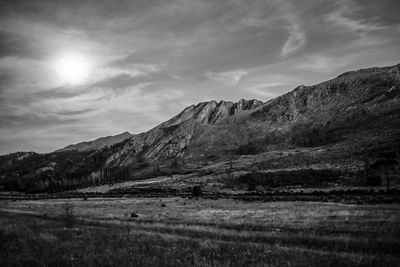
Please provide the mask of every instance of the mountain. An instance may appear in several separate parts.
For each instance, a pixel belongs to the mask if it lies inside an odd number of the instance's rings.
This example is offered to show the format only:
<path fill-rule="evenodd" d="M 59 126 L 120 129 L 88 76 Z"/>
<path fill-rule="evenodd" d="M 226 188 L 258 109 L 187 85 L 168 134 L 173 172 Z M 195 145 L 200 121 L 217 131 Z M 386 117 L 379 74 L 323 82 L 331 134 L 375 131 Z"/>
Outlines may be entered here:
<path fill-rule="evenodd" d="M 191 155 L 186 153 L 188 148 L 195 142 L 202 142 L 202 136 L 205 134 L 211 134 L 207 131 L 212 131 L 220 128 L 224 125 L 233 125 L 229 120 L 247 113 L 261 106 L 263 102 L 256 100 L 246 100 L 242 99 L 236 103 L 225 101 L 215 102 L 217 101 L 204 102 L 187 107 L 179 114 L 171 119 L 148 131 L 134 136 L 126 140 L 119 150 L 112 154 L 107 160 L 106 166 L 128 166 L 137 161 L 139 157 L 156 160 L 162 160 L 169 159 L 173 157 L 187 157 Z M 218 137 L 219 133 L 210 133 L 214 136 Z M 203 142 L 210 142 L 208 139 Z"/>
<path fill-rule="evenodd" d="M 0 158 L 0 166 L 12 166 L 17 162 L 27 158 L 31 156 L 37 154 L 34 152 L 24 152 L 20 151 L 20 152 L 11 153 L 6 155 L 1 155 Z"/>
<path fill-rule="evenodd" d="M 305 147 L 319 146 L 334 142 L 342 142 L 354 139 L 358 144 L 362 138 L 367 143 L 377 137 L 378 139 L 398 135 L 400 109 L 399 100 L 400 64 L 392 67 L 367 69 L 345 73 L 332 80 L 311 86 L 300 86 L 288 93 L 264 103 L 256 100 L 242 100 L 237 103 L 211 101 L 188 107 L 175 117 L 147 132 L 133 136 L 125 142 L 118 151 L 109 157 L 106 164 L 110 166 L 127 166 L 136 161 L 139 155 L 145 158 L 161 160 L 173 157 L 183 158 L 186 160 L 201 161 L 208 157 L 219 157 L 242 146 L 254 146 L 259 153 L 268 150 L 268 146 L 279 144 L 290 144 Z"/>
<path fill-rule="evenodd" d="M 398 157 L 400 149 L 400 64 L 389 67 L 364 69 L 345 73 L 331 80 L 310 86 L 302 85 L 283 95 L 266 102 L 255 100 L 241 100 L 236 103 L 224 101 L 211 101 L 189 106 L 176 116 L 146 132 L 133 135 L 128 133 L 73 145 L 49 154 L 32 156 L 0 169 L 4 176 L 11 177 L 4 184 L 6 189 L 10 179 L 20 178 L 19 182 L 13 184 L 12 189 L 25 188 L 45 191 L 49 188 L 68 188 L 100 183 L 113 183 L 117 181 L 153 177 L 163 174 L 180 173 L 191 173 L 198 176 L 208 173 L 212 175 L 234 171 L 247 172 L 255 170 L 266 172 L 288 170 L 337 170 L 342 173 L 340 177 L 350 177 L 354 183 L 362 184 L 361 177 L 368 167 L 383 159 Z M 20 179 L 28 179 L 31 183 L 26 183 Z M 46 171 L 37 173 L 39 168 Z"/>
<path fill-rule="evenodd" d="M 222 122 L 229 117 L 235 115 L 244 111 L 251 110 L 263 104 L 263 102 L 255 99 L 249 100 L 241 99 L 239 102 L 235 103 L 228 101 L 219 101 L 221 102 L 212 101 L 199 103 L 199 104 L 190 106 L 184 109 L 180 114 L 165 122 L 160 125 L 160 127 L 168 127 L 179 124 L 187 120 L 191 119 L 204 124 L 217 124 Z"/>
<path fill-rule="evenodd" d="M 128 138 L 132 136 L 132 134 L 128 132 L 125 132 L 120 134 L 112 136 L 102 137 L 92 141 L 82 142 L 81 142 L 77 144 L 69 145 L 61 149 L 54 151 L 57 152 L 70 151 L 74 150 L 79 151 L 92 151 L 101 149 L 107 146 L 110 146 L 119 143 Z"/>

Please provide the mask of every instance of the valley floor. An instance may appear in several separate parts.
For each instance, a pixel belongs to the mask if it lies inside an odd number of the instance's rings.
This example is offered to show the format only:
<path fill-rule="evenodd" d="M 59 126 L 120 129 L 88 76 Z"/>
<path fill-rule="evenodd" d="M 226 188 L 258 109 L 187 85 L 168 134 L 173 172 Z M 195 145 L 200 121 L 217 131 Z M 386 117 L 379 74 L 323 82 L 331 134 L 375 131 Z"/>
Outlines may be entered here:
<path fill-rule="evenodd" d="M 247 202 L 229 199 L 213 199 L 173 197 L 169 198 L 100 198 L 78 199 L 0 200 L 0 266 L 27 265 L 32 266 L 214 266 L 400 266 L 400 205 L 356 205 L 333 203 L 309 202 Z M 70 213 L 66 217 L 66 209 Z"/>

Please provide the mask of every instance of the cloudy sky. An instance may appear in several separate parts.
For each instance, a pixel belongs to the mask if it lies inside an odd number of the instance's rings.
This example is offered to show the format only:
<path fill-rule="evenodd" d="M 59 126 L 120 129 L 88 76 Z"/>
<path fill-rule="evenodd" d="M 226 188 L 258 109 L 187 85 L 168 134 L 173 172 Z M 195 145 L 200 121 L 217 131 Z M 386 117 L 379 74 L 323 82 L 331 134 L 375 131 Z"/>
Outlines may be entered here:
<path fill-rule="evenodd" d="M 241 98 L 267 100 L 289 91 L 301 84 L 310 85 L 332 78 L 345 71 L 366 67 L 392 65 L 400 63 L 400 0 L 316 1 L 256 0 L 112 0 L 47 0 L 0 0 L 0 154 L 22 150 L 48 152 L 69 144 L 124 132 L 138 133 L 149 129 L 178 113 L 188 105 L 213 99 L 237 101 Z M 83 61 L 85 74 L 79 73 L 81 67 L 60 65 L 60 60 L 73 57 Z M 67 79 L 72 70 L 84 76 L 77 82 Z"/>

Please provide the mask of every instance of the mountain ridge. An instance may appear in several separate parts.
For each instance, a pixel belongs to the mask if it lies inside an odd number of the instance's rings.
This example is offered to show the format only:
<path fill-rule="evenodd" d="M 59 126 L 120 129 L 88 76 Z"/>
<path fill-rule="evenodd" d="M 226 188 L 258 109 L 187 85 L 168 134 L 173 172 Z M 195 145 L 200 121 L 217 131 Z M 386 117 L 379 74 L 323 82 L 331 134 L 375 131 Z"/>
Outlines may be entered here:
<path fill-rule="evenodd" d="M 331 80 L 310 86 L 299 86 L 290 92 L 264 103 L 259 103 L 253 108 L 218 119 L 214 120 L 210 106 L 214 108 L 219 104 L 215 101 L 204 102 L 194 106 L 190 106 L 175 117 L 150 131 L 150 138 L 145 138 L 139 141 L 146 143 L 146 147 L 154 147 L 143 154 L 147 157 L 164 158 L 172 156 L 182 157 L 185 151 L 191 158 L 189 144 L 197 141 L 197 146 L 203 146 L 205 151 L 211 151 L 217 137 L 221 140 L 226 139 L 212 128 L 219 127 L 221 131 L 228 135 L 235 131 L 234 137 L 229 140 L 224 149 L 233 149 L 233 146 L 242 145 L 252 141 L 249 139 L 261 139 L 261 135 L 278 135 L 290 139 L 290 131 L 299 125 L 305 127 L 323 127 L 334 122 L 338 124 L 346 123 L 346 120 L 359 119 L 369 110 L 374 114 L 373 108 L 384 110 L 389 107 L 380 106 L 380 102 L 395 98 L 397 104 L 399 92 L 399 64 L 391 67 L 360 70 L 341 75 Z M 164 127 L 178 126 L 180 122 L 187 122 L 179 129 L 171 129 L 174 134 L 160 131 Z M 236 130 L 226 129 L 225 125 L 230 123 L 234 124 Z M 195 120 L 190 123 L 181 117 Z M 133 136 L 130 143 L 137 142 Z M 197 112 L 196 107 L 201 107 L 200 113 Z M 136 152 L 139 146 L 133 144 Z M 372 104 L 368 108 L 365 103 Z M 121 162 L 131 162 L 126 159 Z M 377 82 L 380 86 L 373 86 Z M 206 138 L 200 138 L 208 135 L 211 135 Z M 193 149 L 193 155 L 197 149 Z M 211 146 L 204 145 L 212 143 Z M 375 99 L 379 96 L 380 100 Z M 124 148 L 129 151 L 128 147 Z"/>
<path fill-rule="evenodd" d="M 183 122 L 191 117 L 188 113 L 191 112 L 196 114 L 194 119 L 202 123 L 206 123 L 213 124 L 218 123 L 227 117 L 243 111 L 252 109 L 262 104 L 262 101 L 255 99 L 248 100 L 244 99 L 241 99 L 237 102 L 226 101 L 222 100 L 218 102 L 214 100 L 206 101 L 191 105 L 183 109 L 179 114 L 153 128 L 162 127 L 169 127 Z M 84 141 L 74 144 L 69 145 L 63 148 L 55 150 L 54 152 L 60 152 L 73 150 L 82 151 L 92 151 L 101 149 L 107 146 L 111 146 L 135 135 L 127 131 L 120 134 L 102 137 L 89 141 Z"/>

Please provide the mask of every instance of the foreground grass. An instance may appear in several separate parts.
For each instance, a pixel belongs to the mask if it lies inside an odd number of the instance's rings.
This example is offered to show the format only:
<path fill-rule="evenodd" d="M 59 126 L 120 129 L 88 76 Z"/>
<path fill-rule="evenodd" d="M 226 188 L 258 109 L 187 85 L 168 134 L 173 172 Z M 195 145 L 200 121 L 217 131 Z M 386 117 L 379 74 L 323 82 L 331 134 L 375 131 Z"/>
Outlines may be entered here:
<path fill-rule="evenodd" d="M 211 226 L 196 226 L 197 232 L 190 225 L 175 227 L 164 225 L 139 224 L 148 227 L 138 227 L 138 225 L 96 224 L 85 222 L 76 222 L 73 228 L 65 228 L 65 222 L 56 218 L 49 218 L 0 212 L 0 266 L 400 266 L 396 245 L 397 239 L 389 240 L 384 246 L 395 245 L 391 250 L 380 250 L 376 243 L 372 239 L 367 243 L 361 242 L 359 247 L 352 245 L 348 248 L 341 246 L 320 246 L 318 242 L 330 235 L 316 235 L 316 230 L 310 231 L 305 230 L 298 234 L 292 235 L 293 242 L 287 242 L 287 233 L 280 233 L 257 239 L 261 232 L 248 229 L 238 231 L 236 238 L 225 238 L 234 232 L 218 228 Z M 366 238 L 366 230 L 352 236 L 353 240 L 358 234 L 361 241 Z M 336 236 L 336 238 L 345 242 L 347 236 Z M 242 238 L 247 235 L 252 238 Z M 369 246 L 375 245 L 373 249 Z"/>

